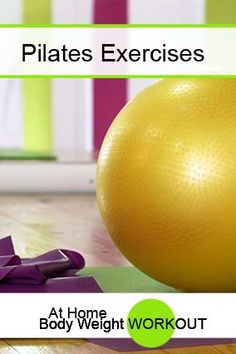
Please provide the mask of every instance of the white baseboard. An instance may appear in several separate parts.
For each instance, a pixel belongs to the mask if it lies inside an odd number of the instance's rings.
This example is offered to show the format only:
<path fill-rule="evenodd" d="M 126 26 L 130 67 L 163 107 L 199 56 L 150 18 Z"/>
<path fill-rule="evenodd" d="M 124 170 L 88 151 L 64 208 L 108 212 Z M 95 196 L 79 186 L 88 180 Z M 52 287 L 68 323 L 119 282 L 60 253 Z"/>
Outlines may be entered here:
<path fill-rule="evenodd" d="M 0 162 L 0 193 L 52 193 L 95 192 L 96 163 L 72 163 L 50 162 Z"/>

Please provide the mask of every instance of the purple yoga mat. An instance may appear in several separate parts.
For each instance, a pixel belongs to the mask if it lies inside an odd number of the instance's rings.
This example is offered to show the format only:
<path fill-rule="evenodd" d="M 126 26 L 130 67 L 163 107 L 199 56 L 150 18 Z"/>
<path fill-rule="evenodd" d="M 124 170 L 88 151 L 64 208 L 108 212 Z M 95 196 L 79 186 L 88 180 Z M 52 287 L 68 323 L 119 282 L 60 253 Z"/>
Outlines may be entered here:
<path fill-rule="evenodd" d="M 77 277 L 69 277 L 49 279 L 44 283 L 39 284 L 35 285 L 31 284 L 0 284 L 0 293 L 96 293 L 101 292 L 101 289 L 93 277 L 81 277 L 75 276 Z"/>
<path fill-rule="evenodd" d="M 161 347 L 152 349 L 148 348 L 144 348 L 135 343 L 132 339 L 92 339 L 88 341 L 98 345 L 120 352 L 137 351 L 153 350 L 162 349 L 171 349 L 183 347 L 203 346 L 216 345 L 234 343 L 236 343 L 236 339 L 193 339 L 171 339 L 168 343 Z"/>
<path fill-rule="evenodd" d="M 75 272 L 85 267 L 85 261 L 82 255 L 74 251 L 62 249 L 58 249 L 50 251 L 42 255 L 28 259 L 22 259 L 15 254 L 14 248 L 11 237 L 9 236 L 0 240 L 0 292 L 35 293 L 48 292 L 52 293 L 56 292 L 65 293 L 75 293 L 100 292 L 102 291 L 93 277 L 87 276 L 75 276 Z"/>

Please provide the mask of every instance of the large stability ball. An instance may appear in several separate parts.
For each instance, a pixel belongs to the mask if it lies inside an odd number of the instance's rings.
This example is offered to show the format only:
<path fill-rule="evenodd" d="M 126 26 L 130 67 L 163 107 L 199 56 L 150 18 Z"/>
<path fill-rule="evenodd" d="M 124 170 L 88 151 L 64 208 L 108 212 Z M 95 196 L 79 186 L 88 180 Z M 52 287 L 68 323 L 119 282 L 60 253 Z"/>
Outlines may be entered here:
<path fill-rule="evenodd" d="M 102 217 L 109 233 L 121 252 L 139 269 L 159 281 L 179 289 L 190 291 L 236 291 L 236 79 L 166 79 L 147 88 L 123 108 L 111 126 L 105 138 L 99 157 L 97 173 L 97 198 Z"/>

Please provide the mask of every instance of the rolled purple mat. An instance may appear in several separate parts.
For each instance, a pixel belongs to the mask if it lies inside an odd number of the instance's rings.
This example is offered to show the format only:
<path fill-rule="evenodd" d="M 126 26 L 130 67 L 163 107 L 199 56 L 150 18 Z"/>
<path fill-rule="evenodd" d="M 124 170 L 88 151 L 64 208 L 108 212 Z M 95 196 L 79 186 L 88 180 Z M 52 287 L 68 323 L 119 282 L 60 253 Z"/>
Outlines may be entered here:
<path fill-rule="evenodd" d="M 84 268 L 85 264 L 84 257 L 79 253 L 71 250 L 59 249 L 53 250 L 36 257 L 28 259 L 22 259 L 16 255 L 11 237 L 7 235 L 7 237 L 0 239 L 0 292 L 15 292 L 19 293 L 50 292 L 71 293 L 100 292 L 102 291 L 92 276 L 75 276 L 75 273 L 79 270 Z"/>

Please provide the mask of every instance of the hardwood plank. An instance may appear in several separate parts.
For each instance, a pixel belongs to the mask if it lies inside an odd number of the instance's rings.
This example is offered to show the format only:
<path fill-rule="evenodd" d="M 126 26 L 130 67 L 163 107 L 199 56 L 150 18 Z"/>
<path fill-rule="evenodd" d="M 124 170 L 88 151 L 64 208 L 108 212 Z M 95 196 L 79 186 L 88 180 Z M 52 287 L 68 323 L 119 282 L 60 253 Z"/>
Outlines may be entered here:
<path fill-rule="evenodd" d="M 20 353 L 16 350 L 18 349 L 16 349 L 11 346 L 7 344 L 5 340 L 1 339 L 0 342 L 0 353 L 5 354 L 15 354 Z"/>
<path fill-rule="evenodd" d="M 48 249 L 61 247 L 74 249 L 81 252 L 85 257 L 88 265 L 92 266 L 119 265 L 128 263 L 114 245 L 106 233 L 97 210 L 94 196 L 78 196 L 24 196 L 18 197 L 12 196 L 4 197 L 0 205 L 0 220 L 11 220 L 11 225 L 9 224 L 9 229 L 15 231 L 14 223 L 19 226 L 19 223 L 27 229 L 27 235 L 25 238 L 19 231 L 14 234 L 14 238 L 16 245 L 16 250 L 23 251 L 23 256 L 35 255 L 41 252 L 46 252 Z M 27 249 L 22 249 L 22 242 L 27 237 Z M 32 235 L 28 237 L 30 230 L 32 230 Z M 0 232 L 3 232 L 0 223 Z M 25 254 L 27 250 L 28 254 Z"/>
<path fill-rule="evenodd" d="M 115 352 L 98 346 L 97 346 L 88 342 L 84 340 L 48 339 L 43 340 L 39 339 L 8 339 L 6 341 L 6 345 L 16 352 L 22 354 L 66 354 L 64 353 L 77 354 L 79 353 L 84 354 L 111 354 Z"/>

